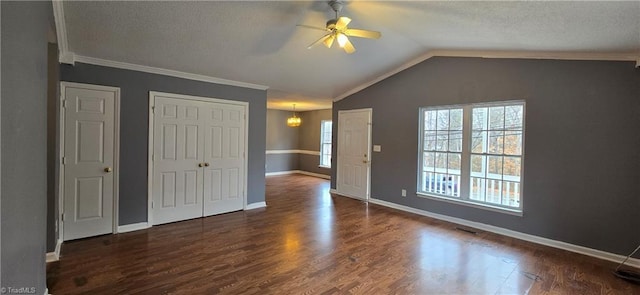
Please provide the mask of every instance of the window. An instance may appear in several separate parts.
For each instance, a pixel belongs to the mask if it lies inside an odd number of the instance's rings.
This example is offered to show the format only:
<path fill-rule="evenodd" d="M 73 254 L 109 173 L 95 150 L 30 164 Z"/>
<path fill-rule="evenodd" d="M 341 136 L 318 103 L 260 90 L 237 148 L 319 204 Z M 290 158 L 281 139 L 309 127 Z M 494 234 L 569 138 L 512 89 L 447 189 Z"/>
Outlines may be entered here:
<path fill-rule="evenodd" d="M 332 138 L 332 121 L 324 120 L 321 123 L 320 146 L 320 167 L 324 167 L 329 168 L 331 167 L 331 160 Z"/>
<path fill-rule="evenodd" d="M 522 213 L 522 185 L 524 130 L 524 101 L 511 101 L 507 102 L 422 108 L 420 124 L 420 152 L 418 193 L 423 195 Z"/>

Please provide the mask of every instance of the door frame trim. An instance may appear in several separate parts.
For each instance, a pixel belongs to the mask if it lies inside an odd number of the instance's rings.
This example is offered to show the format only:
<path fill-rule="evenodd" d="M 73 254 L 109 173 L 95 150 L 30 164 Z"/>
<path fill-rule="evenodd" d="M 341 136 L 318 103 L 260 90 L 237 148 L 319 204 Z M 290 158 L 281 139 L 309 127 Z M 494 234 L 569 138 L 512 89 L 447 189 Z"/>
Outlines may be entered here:
<path fill-rule="evenodd" d="M 367 130 L 368 134 L 367 151 L 368 158 L 367 169 L 367 185 L 366 194 L 363 200 L 368 201 L 371 197 L 371 169 L 372 157 L 371 153 L 372 145 L 372 118 L 373 108 L 361 108 L 363 109 L 338 110 L 338 130 L 336 139 L 338 140 L 338 145 L 340 144 L 339 137 L 340 139 L 340 114 L 346 114 L 360 112 L 368 112 L 368 126 Z M 341 158 L 339 152 L 340 150 L 338 146 L 336 148 L 337 159 L 336 166 L 336 190 L 338 194 L 344 195 L 344 193 L 338 190 L 338 185 L 340 180 L 338 176 L 338 172 L 340 165 Z"/>
<path fill-rule="evenodd" d="M 147 195 L 147 206 L 148 204 L 147 222 L 149 227 L 153 226 L 153 210 L 152 206 L 153 198 L 153 166 L 154 144 L 154 119 L 155 97 L 160 96 L 177 99 L 186 100 L 192 100 L 225 104 L 236 105 L 244 107 L 245 115 L 244 138 L 245 142 L 243 151 L 244 155 L 243 192 L 243 210 L 247 210 L 248 178 L 248 165 L 249 127 L 249 102 L 229 100 L 217 98 L 197 96 L 155 91 L 149 91 L 149 105 L 148 112 L 149 116 L 148 127 L 148 165 L 147 178 L 148 182 Z"/>
<path fill-rule="evenodd" d="M 60 81 L 60 93 L 58 110 L 59 112 L 59 153 L 58 158 L 60 169 L 59 168 L 58 195 L 58 239 L 64 241 L 64 225 L 63 221 L 64 207 L 64 197 L 65 167 L 63 164 L 63 159 L 65 151 L 65 109 L 64 102 L 66 94 L 66 88 L 70 87 L 77 88 L 82 88 L 92 90 L 114 92 L 114 142 L 113 185 L 113 225 L 112 234 L 118 233 L 119 215 L 119 178 L 120 156 L 120 100 L 121 92 L 119 87 L 106 86 L 72 82 Z"/>

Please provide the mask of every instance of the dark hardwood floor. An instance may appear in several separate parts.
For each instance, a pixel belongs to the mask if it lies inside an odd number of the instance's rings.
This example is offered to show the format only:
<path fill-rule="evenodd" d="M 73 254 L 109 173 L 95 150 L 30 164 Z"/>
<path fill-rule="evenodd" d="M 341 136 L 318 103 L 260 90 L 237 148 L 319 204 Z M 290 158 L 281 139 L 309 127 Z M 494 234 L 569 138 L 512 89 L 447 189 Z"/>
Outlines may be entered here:
<path fill-rule="evenodd" d="M 485 232 L 473 234 L 457 230 L 454 224 L 398 211 L 344 197 L 330 195 L 328 180 L 299 175 L 267 177 L 267 208 L 233 213 L 158 226 L 146 230 L 116 235 L 109 235 L 63 243 L 61 261 L 48 264 L 48 288 L 52 294 L 332 294 L 350 293 L 372 294 L 640 294 L 640 287 L 616 278 L 612 275 L 613 263 Z"/>

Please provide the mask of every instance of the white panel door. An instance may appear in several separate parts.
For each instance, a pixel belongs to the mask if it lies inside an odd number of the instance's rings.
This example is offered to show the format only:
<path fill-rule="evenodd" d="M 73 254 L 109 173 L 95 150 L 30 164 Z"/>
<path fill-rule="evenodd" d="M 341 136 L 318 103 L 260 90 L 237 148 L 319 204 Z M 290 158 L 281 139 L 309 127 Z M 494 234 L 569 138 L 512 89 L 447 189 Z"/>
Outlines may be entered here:
<path fill-rule="evenodd" d="M 113 231 L 113 222 L 114 178 L 112 170 L 114 166 L 115 107 L 116 91 L 98 90 L 63 84 L 64 98 L 63 104 L 64 112 L 63 130 L 64 134 L 63 165 L 64 172 L 63 193 L 63 240 L 69 240 L 110 233 Z"/>
<path fill-rule="evenodd" d="M 206 122 L 206 128 L 204 140 L 205 144 L 205 151 L 204 160 L 205 164 L 204 173 L 204 216 L 206 216 L 240 210 L 244 208 L 244 181 L 245 119 L 245 110 L 243 106 L 218 103 L 204 103 L 203 110 Z"/>
<path fill-rule="evenodd" d="M 152 207 L 154 224 L 159 224 L 195 218 L 203 216 L 203 205 L 202 201 L 203 191 L 203 171 L 204 141 L 203 114 L 201 108 L 201 102 L 195 101 L 160 97 L 156 97 L 154 113 L 154 137 Z"/>
<path fill-rule="evenodd" d="M 340 111 L 338 115 L 338 121 L 337 180 L 337 192 L 341 194 L 362 199 L 367 199 L 369 194 L 370 156 L 370 135 L 371 113 L 370 108 L 365 110 L 347 111 Z"/>

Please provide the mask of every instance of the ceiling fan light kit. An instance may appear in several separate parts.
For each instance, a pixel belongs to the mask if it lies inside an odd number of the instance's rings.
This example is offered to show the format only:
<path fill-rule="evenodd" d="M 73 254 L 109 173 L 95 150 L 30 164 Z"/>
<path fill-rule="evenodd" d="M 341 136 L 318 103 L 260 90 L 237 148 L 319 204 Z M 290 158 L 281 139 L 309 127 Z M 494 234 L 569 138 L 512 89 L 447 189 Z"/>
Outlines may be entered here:
<path fill-rule="evenodd" d="M 316 45 L 322 43 L 328 48 L 332 47 L 333 43 L 337 40 L 338 46 L 343 49 L 346 53 L 350 54 L 356 51 L 356 49 L 350 41 L 348 37 L 355 37 L 371 39 L 378 39 L 382 36 L 380 32 L 360 29 L 350 29 L 347 27 L 351 20 L 350 18 L 342 16 L 343 17 L 338 17 L 338 13 L 342 10 L 343 5 L 342 1 L 329 1 L 328 3 L 335 13 L 335 19 L 327 21 L 324 29 L 317 27 L 302 25 L 297 25 L 300 27 L 325 31 L 328 33 L 307 47 L 310 49 Z"/>

